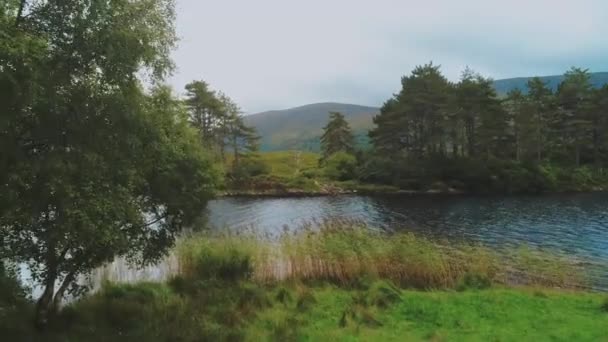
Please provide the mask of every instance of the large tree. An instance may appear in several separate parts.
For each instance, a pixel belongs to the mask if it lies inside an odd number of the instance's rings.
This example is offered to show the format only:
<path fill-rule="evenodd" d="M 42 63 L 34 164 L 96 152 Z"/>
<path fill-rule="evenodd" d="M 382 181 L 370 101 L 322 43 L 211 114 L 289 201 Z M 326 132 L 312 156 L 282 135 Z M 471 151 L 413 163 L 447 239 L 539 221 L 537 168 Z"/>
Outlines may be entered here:
<path fill-rule="evenodd" d="M 170 52 L 175 42 L 173 0 L 117 0 L 109 1 L 63 0 L 33 2 L 11 1 L 0 6 L 0 83 L 2 100 L 0 104 L 0 236 L 2 240 L 1 257 L 29 264 L 33 278 L 45 288 L 37 303 L 36 322 L 43 327 L 57 309 L 67 290 L 75 289 L 77 277 L 121 255 L 142 263 L 154 262 L 164 255 L 181 227 L 190 223 L 203 209 L 215 186 L 216 176 L 194 132 L 187 123 L 182 106 L 166 88 L 155 86 L 153 91 L 146 94 L 139 78 L 143 75 L 156 85 L 171 71 Z"/>
<path fill-rule="evenodd" d="M 569 145 L 572 149 L 573 159 L 576 166 L 579 166 L 581 162 L 581 154 L 585 148 L 591 145 L 592 133 L 592 126 L 593 121 L 590 119 L 592 88 L 590 81 L 589 71 L 574 67 L 565 73 L 563 82 L 559 85 L 557 93 L 557 99 L 559 107 L 554 120 L 554 126 L 559 138 L 557 140 L 562 148 Z"/>
<path fill-rule="evenodd" d="M 402 90 L 382 106 L 380 114 L 373 119 L 377 127 L 370 132 L 370 136 L 379 152 L 389 155 L 406 155 L 421 158 L 430 154 L 443 153 L 446 148 L 446 129 L 445 124 L 448 114 L 448 106 L 451 85 L 441 73 L 438 65 L 429 64 L 416 67 L 409 76 L 402 78 Z"/>
<path fill-rule="evenodd" d="M 354 149 L 354 138 L 350 126 L 344 117 L 344 115 L 338 112 L 329 112 L 329 121 L 323 129 L 323 133 L 321 139 L 322 160 L 326 159 L 330 156 L 338 152 L 352 153 Z"/>
<path fill-rule="evenodd" d="M 539 163 L 543 158 L 546 150 L 550 144 L 549 141 L 549 126 L 550 118 L 554 110 L 554 98 L 551 90 L 539 77 L 535 77 L 527 82 L 528 90 L 528 94 L 527 96 L 530 103 L 533 122 L 533 127 L 534 133 L 533 137 L 536 148 L 536 159 Z"/>

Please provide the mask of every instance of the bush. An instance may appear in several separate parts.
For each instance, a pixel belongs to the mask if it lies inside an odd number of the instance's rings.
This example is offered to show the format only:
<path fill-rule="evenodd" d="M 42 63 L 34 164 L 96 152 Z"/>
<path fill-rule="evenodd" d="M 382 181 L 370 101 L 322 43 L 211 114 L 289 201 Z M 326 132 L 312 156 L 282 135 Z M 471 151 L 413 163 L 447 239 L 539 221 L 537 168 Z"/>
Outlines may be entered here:
<path fill-rule="evenodd" d="M 229 173 L 229 177 L 237 181 L 244 180 L 248 178 L 253 177 L 269 174 L 270 170 L 269 166 L 263 161 L 259 158 L 251 157 L 248 157 L 240 159 L 238 166 L 232 169 L 233 170 Z"/>
<path fill-rule="evenodd" d="M 207 238 L 195 239 L 182 245 L 179 255 L 180 263 L 182 274 L 191 278 L 218 280 L 234 281 L 246 279 L 250 276 L 253 270 L 253 265 L 252 254 L 248 247 L 246 241 L 238 238 L 226 238 L 220 242 L 216 238 Z"/>
<path fill-rule="evenodd" d="M 356 158 L 352 155 L 344 152 L 339 152 L 334 154 L 327 158 L 325 162 L 324 172 L 326 176 L 330 179 L 340 181 L 344 181 L 354 179 L 357 166 Z"/>

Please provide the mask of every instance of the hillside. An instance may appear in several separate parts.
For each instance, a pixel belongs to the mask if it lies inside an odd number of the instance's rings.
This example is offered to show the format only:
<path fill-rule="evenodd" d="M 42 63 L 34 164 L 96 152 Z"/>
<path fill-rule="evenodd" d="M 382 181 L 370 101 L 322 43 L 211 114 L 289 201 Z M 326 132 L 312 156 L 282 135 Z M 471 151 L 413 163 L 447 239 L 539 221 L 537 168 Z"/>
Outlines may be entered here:
<path fill-rule="evenodd" d="M 499 95 L 503 95 L 513 89 L 519 89 L 527 93 L 527 82 L 533 77 L 520 77 L 518 78 L 513 78 L 497 80 L 494 83 L 495 88 Z M 608 72 L 597 72 L 591 74 L 591 83 L 594 87 L 598 88 L 608 83 Z M 564 77 L 563 75 L 554 75 L 552 76 L 545 76 L 540 78 L 554 91 L 557 90 L 558 85 L 563 81 Z"/>
<path fill-rule="evenodd" d="M 282 110 L 274 110 L 251 115 L 245 117 L 246 123 L 255 127 L 262 137 L 261 148 L 266 151 L 278 150 L 295 149 L 315 151 L 319 150 L 319 137 L 328 119 L 328 112 L 333 111 L 341 112 L 350 123 L 360 142 L 365 143 L 367 130 L 372 126 L 372 117 L 379 113 L 379 108 L 349 104 L 333 103 L 318 103 Z"/>
<path fill-rule="evenodd" d="M 329 111 L 337 111 L 343 113 L 351 125 L 356 136 L 358 143 L 364 145 L 368 143 L 367 132 L 373 125 L 372 120 L 373 116 L 379 113 L 379 108 L 366 106 L 338 103 L 316 103 L 288 109 L 268 111 L 246 116 L 246 122 L 256 128 L 262 137 L 261 146 L 262 150 L 267 151 L 289 150 L 293 149 L 309 151 L 319 151 L 319 137 L 322 132 L 322 127 L 326 124 Z M 522 77 L 497 80 L 493 83 L 499 95 L 505 95 L 508 91 L 518 88 L 525 92 L 528 90 L 526 84 L 531 77 Z M 591 73 L 591 82 L 594 87 L 600 87 L 608 83 L 608 72 Z M 563 79 L 563 75 L 540 77 L 555 91 Z"/>

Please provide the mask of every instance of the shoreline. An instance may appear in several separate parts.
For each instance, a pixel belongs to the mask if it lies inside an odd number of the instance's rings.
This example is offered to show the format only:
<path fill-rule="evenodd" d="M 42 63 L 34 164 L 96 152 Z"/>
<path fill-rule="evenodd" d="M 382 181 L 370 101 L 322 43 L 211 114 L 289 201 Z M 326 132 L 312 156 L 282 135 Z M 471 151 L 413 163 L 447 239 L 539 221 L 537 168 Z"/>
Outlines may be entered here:
<path fill-rule="evenodd" d="M 400 195 L 449 195 L 502 196 L 525 195 L 533 196 L 542 195 L 571 194 L 597 193 L 608 192 L 606 189 L 572 190 L 555 191 L 535 193 L 479 193 L 462 191 L 453 189 L 449 190 L 375 190 L 364 189 L 326 191 L 320 190 L 314 191 L 310 191 L 295 189 L 290 189 L 286 190 L 252 191 L 235 190 L 219 191 L 215 198 L 250 198 L 254 197 L 271 198 L 295 198 L 318 197 L 335 197 L 340 196 L 363 195 L 393 196 Z"/>

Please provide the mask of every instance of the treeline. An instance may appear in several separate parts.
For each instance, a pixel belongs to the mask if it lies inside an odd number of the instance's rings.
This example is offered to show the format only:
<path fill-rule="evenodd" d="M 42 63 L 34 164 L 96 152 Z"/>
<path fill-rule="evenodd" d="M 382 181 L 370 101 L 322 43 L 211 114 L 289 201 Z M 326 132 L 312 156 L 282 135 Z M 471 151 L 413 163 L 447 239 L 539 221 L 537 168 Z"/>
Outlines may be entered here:
<path fill-rule="evenodd" d="M 396 185 L 402 188 L 422 190 L 437 187 L 480 192 L 519 192 L 557 190 L 576 190 L 598 188 L 604 185 L 604 168 L 608 162 L 608 85 L 598 90 L 591 87 L 589 71 L 574 67 L 566 72 L 564 80 L 554 93 L 539 77 L 528 81 L 528 89 L 510 91 L 506 97 L 499 97 L 493 87 L 492 80 L 466 69 L 457 83 L 449 82 L 437 66 L 431 63 L 414 69 L 410 75 L 402 78 L 402 89 L 383 104 L 379 115 L 374 118 L 375 128 L 368 133 L 374 148 L 366 152 L 358 152 L 356 177 L 361 181 Z M 326 155 L 334 153 L 325 144 L 323 150 Z M 343 153 L 352 153 L 352 149 L 342 148 Z"/>
<path fill-rule="evenodd" d="M 227 166 L 226 174 L 231 182 L 239 182 L 248 177 L 257 175 L 265 172 L 265 166 L 259 159 L 259 142 L 260 138 L 254 128 L 245 124 L 241 110 L 237 104 L 224 93 L 211 90 L 208 84 L 203 81 L 194 81 L 186 85 L 186 95 L 183 101 L 188 114 L 189 121 L 198 132 L 202 146 L 211 153 L 217 163 Z"/>

